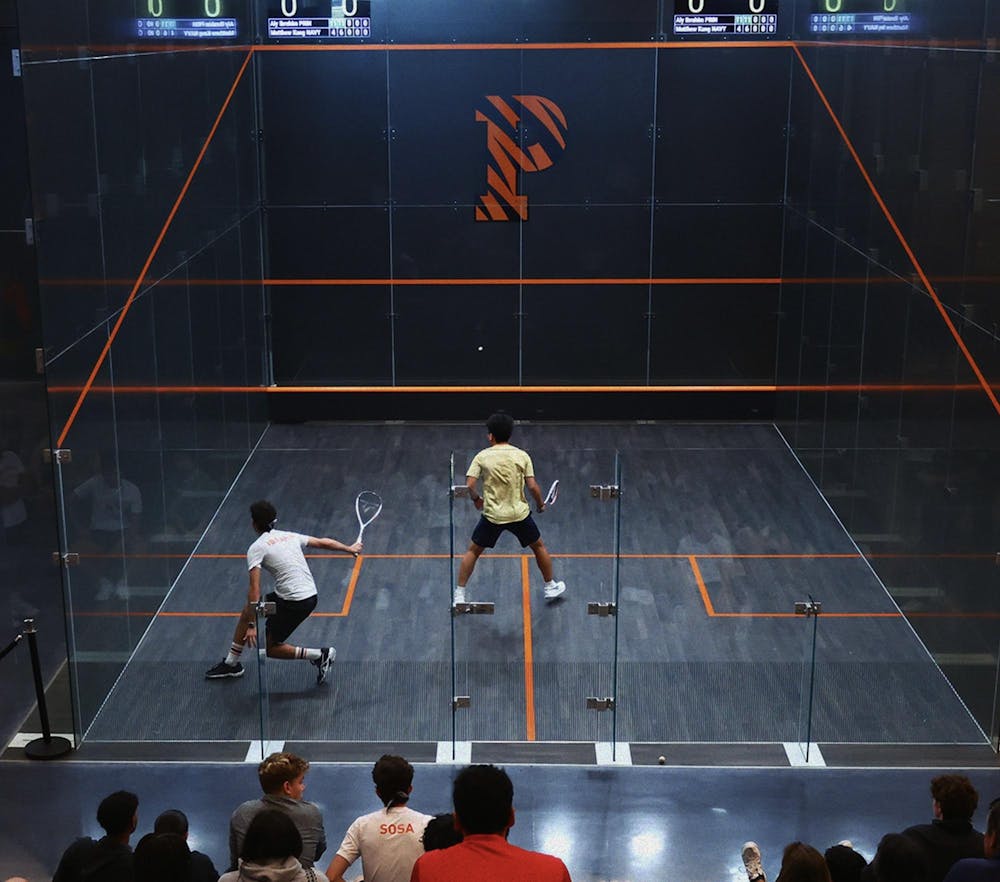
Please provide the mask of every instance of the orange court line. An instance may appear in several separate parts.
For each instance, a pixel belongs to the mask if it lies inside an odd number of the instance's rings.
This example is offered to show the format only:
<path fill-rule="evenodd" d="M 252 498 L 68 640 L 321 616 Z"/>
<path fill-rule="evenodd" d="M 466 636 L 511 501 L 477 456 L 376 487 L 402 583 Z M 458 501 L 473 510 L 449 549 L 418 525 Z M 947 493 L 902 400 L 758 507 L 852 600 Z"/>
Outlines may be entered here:
<path fill-rule="evenodd" d="M 623 559 L 720 559 L 786 559 L 793 560 L 832 559 L 919 559 L 994 560 L 997 552 L 961 553 L 902 553 L 878 552 L 862 555 L 850 552 L 837 553 L 810 552 L 806 553 L 732 553 L 623 553 L 618 556 Z M 245 554 L 217 553 L 197 553 L 190 555 L 181 553 L 103 554 L 82 553 L 79 557 L 89 559 L 186 559 L 245 559 Z M 423 553 L 419 554 L 397 553 L 375 553 L 362 555 L 367 559 L 428 559 L 435 560 L 448 559 L 450 555 L 446 553 Z M 614 553 L 595 553 L 551 552 L 553 557 L 571 559 L 611 559 L 615 557 Z M 347 556 L 335 554 L 306 554 L 306 558 L 317 559 L 350 560 Z M 523 555 L 507 553 L 489 553 L 483 559 L 518 559 Z"/>
<path fill-rule="evenodd" d="M 838 394 L 915 392 L 940 393 L 982 391 L 982 383 L 948 384 L 862 383 L 858 384 L 790 384 L 784 385 L 764 384 L 690 385 L 497 385 L 463 386 L 440 385 L 426 386 L 406 385 L 388 386 L 328 386 L 324 385 L 294 386 L 179 385 L 154 385 L 84 386 L 87 392 L 106 394 L 328 394 L 387 394 L 526 393 L 648 393 L 825 393 Z M 50 386 L 47 391 L 53 395 L 80 392 L 80 386 Z"/>
<path fill-rule="evenodd" d="M 359 554 L 355 559 L 344 603 L 340 612 L 332 614 L 335 617 L 345 617 L 349 615 L 352 602 L 362 565 L 363 555 Z"/>
<path fill-rule="evenodd" d="M 713 605 L 704 582 L 696 557 L 691 554 L 688 558 L 694 575 L 708 616 L 712 617 L 716 616 Z"/>
<path fill-rule="evenodd" d="M 275 285 L 304 287 L 309 286 L 469 286 L 510 285 L 555 286 L 580 284 L 633 286 L 638 285 L 675 286 L 785 284 L 822 285 L 833 284 L 856 285 L 875 285 L 892 284 L 909 286 L 919 290 L 916 280 L 889 275 L 885 276 L 801 277 L 649 277 L 619 278 L 615 277 L 519 278 L 455 278 L 433 279 L 388 278 L 378 279 L 328 278 L 267 279 L 255 278 L 165 278 L 150 282 L 149 287 L 225 287 Z M 41 278 L 39 283 L 51 287 L 112 286 L 130 287 L 137 280 L 125 278 Z M 944 284 L 995 284 L 1000 283 L 1000 276 L 978 275 L 932 276 L 932 281 Z"/>
<path fill-rule="evenodd" d="M 536 741 L 535 699 L 534 694 L 533 663 L 533 652 L 531 614 L 529 565 L 528 556 L 522 554 L 521 560 L 522 594 L 522 612 L 523 616 L 526 724 L 526 741 Z"/>
<path fill-rule="evenodd" d="M 106 360 L 111 347 L 135 299 L 140 286 L 162 243 L 184 198 L 238 86 L 253 54 L 252 48 L 247 54 L 240 68 L 177 198 L 150 251 L 135 283 L 116 321 L 64 426 L 57 439 L 56 446 L 61 448 L 90 389 L 98 373 Z"/>
<path fill-rule="evenodd" d="M 823 105 L 827 111 L 872 194 L 914 268 L 956 343 L 996 411 L 1000 416 L 1000 402 L 952 321 L 929 279 L 867 171 L 851 140 L 819 83 L 798 47 L 793 42 L 792 47 Z"/>

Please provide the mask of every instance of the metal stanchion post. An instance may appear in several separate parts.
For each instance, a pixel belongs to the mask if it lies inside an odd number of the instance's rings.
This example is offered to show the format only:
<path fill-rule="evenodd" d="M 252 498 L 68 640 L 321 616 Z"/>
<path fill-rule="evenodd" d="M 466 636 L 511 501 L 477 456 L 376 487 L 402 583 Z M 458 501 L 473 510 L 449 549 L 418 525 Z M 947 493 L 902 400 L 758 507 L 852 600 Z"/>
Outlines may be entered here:
<path fill-rule="evenodd" d="M 64 755 L 72 750 L 72 744 L 65 737 L 52 737 L 48 716 L 36 639 L 37 630 L 33 619 L 24 619 L 24 633 L 27 635 L 30 653 L 39 715 L 43 736 L 30 742 L 24 748 L 25 754 L 28 758 L 45 760 L 57 758 Z"/>

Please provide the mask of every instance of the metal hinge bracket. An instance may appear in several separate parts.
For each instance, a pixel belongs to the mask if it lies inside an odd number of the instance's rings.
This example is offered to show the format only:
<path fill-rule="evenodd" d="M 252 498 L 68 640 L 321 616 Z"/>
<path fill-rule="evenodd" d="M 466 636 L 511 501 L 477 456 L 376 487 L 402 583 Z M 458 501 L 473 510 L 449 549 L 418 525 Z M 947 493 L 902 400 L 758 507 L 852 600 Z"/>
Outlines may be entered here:
<path fill-rule="evenodd" d="M 67 448 L 51 450 L 47 448 L 42 450 L 43 460 L 46 463 L 51 463 L 53 460 L 59 464 L 66 464 L 72 462 L 72 450 Z"/>
<path fill-rule="evenodd" d="M 587 607 L 587 611 L 588 615 L 596 615 L 602 617 L 613 616 L 617 615 L 617 608 L 616 604 L 609 602 L 588 602 Z"/>
<path fill-rule="evenodd" d="M 589 697 L 586 699 L 587 705 L 587 709 L 601 711 L 610 710 L 614 710 L 615 706 L 615 699 L 610 697 L 605 698 Z"/>
<path fill-rule="evenodd" d="M 590 485 L 590 493 L 591 497 L 603 500 L 616 499 L 620 497 L 620 489 L 618 485 Z"/>

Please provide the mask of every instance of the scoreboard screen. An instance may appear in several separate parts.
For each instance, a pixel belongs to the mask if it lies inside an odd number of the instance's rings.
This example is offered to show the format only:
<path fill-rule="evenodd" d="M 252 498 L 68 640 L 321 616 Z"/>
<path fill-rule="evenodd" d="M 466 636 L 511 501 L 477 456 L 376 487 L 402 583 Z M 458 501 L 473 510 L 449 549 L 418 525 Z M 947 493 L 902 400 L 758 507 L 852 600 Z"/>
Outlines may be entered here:
<path fill-rule="evenodd" d="M 233 0 L 135 0 L 135 14 L 133 36 L 144 41 L 168 40 L 172 42 L 193 40 L 234 39 L 240 36 L 239 20 L 234 16 L 238 4 Z"/>
<path fill-rule="evenodd" d="M 673 32 L 674 36 L 700 38 L 733 37 L 765 38 L 776 37 L 778 30 L 778 0 L 675 0 L 675 10 L 673 20 Z"/>
<path fill-rule="evenodd" d="M 363 39 L 371 37 L 371 0 L 268 0 L 267 37 L 274 39 L 298 39 L 305 40 L 328 39 Z"/>
<path fill-rule="evenodd" d="M 913 8 L 916 4 L 910 0 L 813 0 L 813 7 L 809 17 L 809 32 L 818 35 L 864 35 L 873 36 L 920 32 L 919 19 Z"/>

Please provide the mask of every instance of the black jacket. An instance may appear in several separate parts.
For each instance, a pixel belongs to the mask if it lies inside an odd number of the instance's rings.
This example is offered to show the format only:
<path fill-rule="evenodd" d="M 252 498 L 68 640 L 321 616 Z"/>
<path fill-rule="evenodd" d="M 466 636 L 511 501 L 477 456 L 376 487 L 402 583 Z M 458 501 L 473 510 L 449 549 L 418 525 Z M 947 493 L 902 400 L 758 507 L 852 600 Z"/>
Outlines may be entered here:
<path fill-rule="evenodd" d="M 77 840 L 66 849 L 51 882 L 134 882 L 132 851 L 129 846 L 113 842 L 106 837 L 96 841 L 88 836 Z"/>
<path fill-rule="evenodd" d="M 916 825 L 904 830 L 902 834 L 915 841 L 927 857 L 928 867 L 927 882 L 942 882 L 951 866 L 959 859 L 970 857 L 982 858 L 984 854 L 983 834 L 975 830 L 969 820 L 949 819 L 947 820 L 935 820 L 929 824 Z"/>

